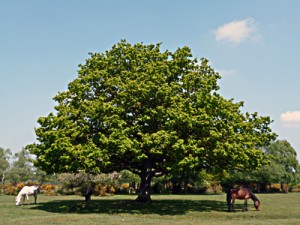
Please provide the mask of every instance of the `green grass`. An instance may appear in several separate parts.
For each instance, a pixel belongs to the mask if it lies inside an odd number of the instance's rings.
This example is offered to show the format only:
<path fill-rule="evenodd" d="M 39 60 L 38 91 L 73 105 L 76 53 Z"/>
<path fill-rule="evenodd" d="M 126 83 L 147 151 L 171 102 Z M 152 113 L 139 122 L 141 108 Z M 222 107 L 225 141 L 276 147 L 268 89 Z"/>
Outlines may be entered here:
<path fill-rule="evenodd" d="M 261 201 L 261 211 L 256 212 L 251 200 L 249 202 L 249 212 L 241 212 L 243 201 L 236 202 L 236 213 L 227 213 L 226 195 L 152 195 L 153 204 L 142 204 L 133 202 L 136 196 L 119 195 L 108 197 L 92 197 L 92 201 L 88 204 L 84 202 L 82 197 L 76 196 L 48 196 L 38 195 L 38 205 L 32 205 L 33 198 L 31 197 L 31 205 L 15 206 L 14 201 L 15 196 L 10 196 L 0 195 L 0 224 L 28 224 L 32 225 L 41 224 L 77 224 L 81 225 L 96 224 L 125 224 L 129 225 L 136 224 L 150 224 L 152 225 L 165 224 L 177 225 L 200 224 L 269 224 L 291 225 L 300 224 L 300 193 L 291 193 L 287 194 L 256 194 Z"/>

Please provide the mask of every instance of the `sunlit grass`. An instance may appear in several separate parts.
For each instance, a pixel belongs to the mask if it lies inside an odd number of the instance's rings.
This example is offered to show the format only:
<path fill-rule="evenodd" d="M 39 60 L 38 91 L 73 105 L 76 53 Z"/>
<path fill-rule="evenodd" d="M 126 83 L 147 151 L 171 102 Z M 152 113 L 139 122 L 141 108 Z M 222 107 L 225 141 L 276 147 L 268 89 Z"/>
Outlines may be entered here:
<path fill-rule="evenodd" d="M 249 212 L 241 212 L 243 201 L 238 201 L 236 205 L 236 213 L 228 213 L 224 195 L 156 195 L 152 196 L 153 204 L 142 204 L 134 202 L 135 196 L 127 195 L 119 195 L 107 197 L 92 197 L 92 201 L 89 204 L 85 203 L 83 198 L 78 196 L 48 196 L 38 195 L 38 205 L 33 205 L 15 206 L 14 201 L 14 196 L 0 195 L 0 216 L 1 224 L 88 224 L 169 224 L 175 225 L 180 224 L 300 224 L 300 193 L 291 193 L 287 194 L 256 194 L 261 201 L 261 212 L 256 212 L 251 200 L 249 202 Z"/>

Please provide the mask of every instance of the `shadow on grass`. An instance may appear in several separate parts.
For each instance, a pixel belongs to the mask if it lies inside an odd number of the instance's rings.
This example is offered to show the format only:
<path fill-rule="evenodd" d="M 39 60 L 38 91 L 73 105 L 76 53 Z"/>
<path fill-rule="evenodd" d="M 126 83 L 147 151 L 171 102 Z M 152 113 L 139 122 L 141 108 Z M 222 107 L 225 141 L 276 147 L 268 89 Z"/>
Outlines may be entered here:
<path fill-rule="evenodd" d="M 108 214 L 117 214 L 121 213 L 134 214 L 146 214 L 169 215 L 181 215 L 186 213 L 189 211 L 199 211 L 203 212 L 220 211 L 227 211 L 227 206 L 225 202 L 218 201 L 204 200 L 195 201 L 189 200 L 160 200 L 154 201 L 150 204 L 146 204 L 138 203 L 133 201 L 115 200 L 95 200 L 88 203 L 82 201 L 76 200 L 64 200 L 60 201 L 51 201 L 43 203 L 40 203 L 31 209 L 37 210 L 41 210 L 49 212 L 58 213 L 68 213 L 89 214 L 93 213 Z"/>

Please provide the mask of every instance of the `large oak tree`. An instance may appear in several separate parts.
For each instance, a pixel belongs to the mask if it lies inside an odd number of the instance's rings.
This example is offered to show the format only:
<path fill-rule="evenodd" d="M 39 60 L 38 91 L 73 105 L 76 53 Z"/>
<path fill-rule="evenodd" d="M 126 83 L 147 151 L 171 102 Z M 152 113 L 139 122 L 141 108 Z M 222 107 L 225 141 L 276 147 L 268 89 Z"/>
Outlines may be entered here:
<path fill-rule="evenodd" d="M 144 201 L 150 201 L 149 187 L 152 177 L 165 174 L 173 170 L 192 169 L 206 169 L 216 172 L 229 169 L 257 168 L 266 162 L 266 158 L 259 146 L 265 146 L 277 136 L 270 129 L 271 118 L 241 112 L 242 102 L 236 102 L 232 99 L 225 99 L 218 92 L 217 82 L 221 76 L 209 66 L 207 60 L 203 58 L 199 62 L 192 56 L 191 51 L 188 47 L 178 48 L 175 52 L 162 51 L 159 44 L 151 44 L 147 45 L 140 43 L 132 45 L 123 40 L 104 53 L 91 53 L 85 64 L 79 66 L 78 77 L 68 85 L 68 90 L 57 94 L 53 99 L 58 103 L 55 107 L 56 112 L 38 119 L 39 126 L 36 130 L 37 142 L 26 147 L 36 156 L 35 165 L 50 173 L 71 172 L 84 171 L 88 173 L 119 171 L 125 169 L 129 170 L 139 175 L 141 179 L 141 184 L 137 200 Z"/>

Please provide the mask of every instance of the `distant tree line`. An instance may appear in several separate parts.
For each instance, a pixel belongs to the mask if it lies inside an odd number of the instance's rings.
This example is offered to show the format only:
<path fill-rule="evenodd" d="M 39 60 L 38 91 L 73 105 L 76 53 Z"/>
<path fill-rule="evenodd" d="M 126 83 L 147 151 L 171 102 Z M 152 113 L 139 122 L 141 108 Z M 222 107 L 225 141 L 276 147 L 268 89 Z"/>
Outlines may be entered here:
<path fill-rule="evenodd" d="M 242 171 L 232 171 L 232 175 L 225 178 L 221 182 L 224 187 L 230 187 L 236 185 L 247 186 L 262 192 L 268 191 L 272 190 L 271 185 L 274 184 L 279 184 L 280 189 L 281 191 L 286 192 L 291 188 L 300 182 L 300 170 L 299 163 L 297 159 L 297 153 L 288 141 L 284 140 L 278 140 L 263 149 L 270 157 L 270 161 L 268 165 L 264 165 L 258 170 L 256 170 L 245 173 Z M 274 191 L 278 190 L 279 188 L 274 188 Z"/>
<path fill-rule="evenodd" d="M 0 175 L 2 179 L 2 184 L 9 182 L 16 185 L 16 183 L 33 181 L 41 183 L 48 182 L 55 182 L 54 175 L 48 175 L 43 171 L 42 171 L 33 165 L 33 155 L 28 152 L 30 151 L 23 149 L 19 152 L 12 154 L 11 149 L 5 149 L 0 147 Z"/>

